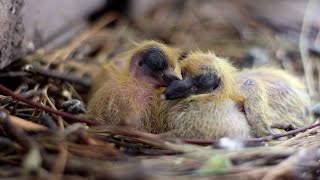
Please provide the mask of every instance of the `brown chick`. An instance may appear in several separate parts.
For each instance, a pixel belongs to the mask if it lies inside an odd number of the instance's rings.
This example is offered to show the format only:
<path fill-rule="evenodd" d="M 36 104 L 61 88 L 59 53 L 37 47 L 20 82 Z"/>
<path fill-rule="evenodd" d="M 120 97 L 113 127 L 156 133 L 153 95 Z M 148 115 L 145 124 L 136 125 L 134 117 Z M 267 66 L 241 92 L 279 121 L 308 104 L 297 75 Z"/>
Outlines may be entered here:
<path fill-rule="evenodd" d="M 148 132 L 157 132 L 159 127 L 159 93 L 156 91 L 162 87 L 166 87 L 170 82 L 181 78 L 180 69 L 177 61 L 179 54 L 179 50 L 167 46 L 161 43 L 154 41 L 146 41 L 136 45 L 133 49 L 119 56 L 119 60 L 111 61 L 103 66 L 99 72 L 95 75 L 91 92 L 88 104 L 88 115 L 106 123 L 114 125 L 119 124 L 133 125 L 136 129 Z"/>
<path fill-rule="evenodd" d="M 161 104 L 161 119 L 164 125 L 163 132 L 168 131 L 173 137 L 190 138 L 212 139 L 224 137 L 237 137 L 241 138 L 252 137 L 258 137 L 270 134 L 276 132 L 269 127 L 275 123 L 289 123 L 296 126 L 299 126 L 310 123 L 305 120 L 307 106 L 309 101 L 302 83 L 298 80 L 284 71 L 276 68 L 262 68 L 245 70 L 239 72 L 226 60 L 218 57 L 212 53 L 195 52 L 190 54 L 180 63 L 183 80 L 178 80 L 171 83 L 162 96 L 162 99 L 168 99 Z"/>

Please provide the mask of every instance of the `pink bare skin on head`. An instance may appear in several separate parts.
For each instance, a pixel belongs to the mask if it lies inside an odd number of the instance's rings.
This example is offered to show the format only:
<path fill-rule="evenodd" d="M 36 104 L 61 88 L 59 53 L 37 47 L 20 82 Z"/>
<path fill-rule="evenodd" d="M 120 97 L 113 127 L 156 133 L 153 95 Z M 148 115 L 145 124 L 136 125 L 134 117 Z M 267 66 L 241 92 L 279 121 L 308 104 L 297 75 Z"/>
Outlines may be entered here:
<path fill-rule="evenodd" d="M 101 74 L 103 78 L 96 82 L 101 84 L 93 93 L 88 105 L 88 114 L 108 124 L 123 124 L 132 126 L 136 129 L 148 132 L 156 133 L 160 127 L 159 122 L 159 102 L 160 94 L 156 92 L 158 88 L 168 86 L 169 82 L 179 79 L 181 76 L 179 67 L 177 72 L 175 72 L 178 64 L 177 61 L 179 55 L 177 49 L 168 47 L 163 44 L 153 41 L 149 41 L 137 45 L 137 47 L 125 54 L 118 60 L 113 61 L 110 65 L 105 66 Z M 123 61 L 120 59 L 126 59 Z"/>

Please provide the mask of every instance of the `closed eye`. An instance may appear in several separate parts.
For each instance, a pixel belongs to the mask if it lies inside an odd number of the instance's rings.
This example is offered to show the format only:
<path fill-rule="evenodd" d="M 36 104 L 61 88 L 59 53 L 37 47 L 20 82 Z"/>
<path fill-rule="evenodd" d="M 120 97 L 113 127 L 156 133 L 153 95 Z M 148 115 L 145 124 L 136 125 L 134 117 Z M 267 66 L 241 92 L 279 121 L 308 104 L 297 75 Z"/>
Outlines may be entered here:
<path fill-rule="evenodd" d="M 175 89 L 175 92 L 181 93 L 186 91 L 187 90 L 191 89 L 190 88 L 184 87 L 179 87 Z"/>
<path fill-rule="evenodd" d="M 195 84 L 198 88 L 205 89 L 209 88 L 212 89 L 210 88 L 214 89 L 217 88 L 220 83 L 220 78 L 219 78 L 214 74 L 210 74 L 208 75 L 201 75 L 195 78 L 194 79 L 194 86 Z"/>

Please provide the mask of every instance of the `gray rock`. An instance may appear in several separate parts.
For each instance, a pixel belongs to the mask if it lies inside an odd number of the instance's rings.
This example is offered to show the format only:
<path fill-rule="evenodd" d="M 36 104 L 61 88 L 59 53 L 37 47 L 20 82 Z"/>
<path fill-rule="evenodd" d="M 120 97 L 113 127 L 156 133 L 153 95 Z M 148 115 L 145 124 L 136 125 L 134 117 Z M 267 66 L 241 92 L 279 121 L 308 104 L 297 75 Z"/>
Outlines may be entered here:
<path fill-rule="evenodd" d="M 86 28 L 88 15 L 94 12 L 105 4 L 107 0 L 57 0 L 0 0 L 0 70 L 4 68 L 19 58 L 25 53 L 30 52 L 48 42 L 46 49 L 49 50 L 58 47 Z M 56 40 L 50 44 L 50 43 L 52 39 Z M 62 31 L 66 31 L 68 33 L 63 33 Z"/>
<path fill-rule="evenodd" d="M 22 19 L 20 12 L 24 4 L 23 0 L 0 0 L 0 70 L 16 60 L 21 56 L 22 41 L 24 36 L 24 27 Z"/>

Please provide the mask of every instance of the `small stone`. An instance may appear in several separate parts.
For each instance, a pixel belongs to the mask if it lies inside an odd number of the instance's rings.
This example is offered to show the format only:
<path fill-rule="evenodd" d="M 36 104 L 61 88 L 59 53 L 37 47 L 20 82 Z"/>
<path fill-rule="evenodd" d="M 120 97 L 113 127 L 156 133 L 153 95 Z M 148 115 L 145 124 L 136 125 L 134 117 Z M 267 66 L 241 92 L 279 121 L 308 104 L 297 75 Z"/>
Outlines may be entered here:
<path fill-rule="evenodd" d="M 311 111 L 316 118 L 319 117 L 320 117 L 320 103 L 319 103 L 314 106 L 313 107 Z"/>
<path fill-rule="evenodd" d="M 64 110 L 69 113 L 77 115 L 78 114 L 82 114 L 86 112 L 85 105 L 82 101 L 75 99 L 70 99 L 72 100 L 64 101 L 62 105 Z"/>

